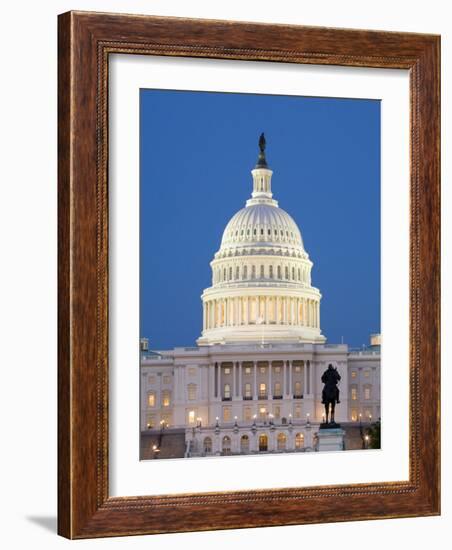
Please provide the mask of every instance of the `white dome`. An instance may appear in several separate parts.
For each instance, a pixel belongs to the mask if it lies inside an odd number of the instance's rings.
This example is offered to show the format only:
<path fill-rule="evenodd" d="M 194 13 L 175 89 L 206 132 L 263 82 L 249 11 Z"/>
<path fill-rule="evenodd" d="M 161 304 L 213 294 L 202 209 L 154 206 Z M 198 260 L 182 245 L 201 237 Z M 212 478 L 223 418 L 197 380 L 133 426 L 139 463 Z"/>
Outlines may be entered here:
<path fill-rule="evenodd" d="M 220 247 L 211 263 L 212 273 L 212 285 L 203 291 L 203 328 L 201 337 L 197 341 L 199 345 L 225 344 L 242 342 L 255 343 L 264 339 L 271 342 L 296 342 L 323 343 L 325 339 L 320 330 L 320 291 L 311 285 L 311 271 L 313 264 L 305 250 L 300 230 L 291 216 L 279 207 L 271 191 L 272 170 L 267 165 L 264 152 L 265 142 L 261 137 L 259 144 L 261 150 L 257 166 L 252 170 L 253 191 L 245 206 L 230 219 L 223 233 Z"/>

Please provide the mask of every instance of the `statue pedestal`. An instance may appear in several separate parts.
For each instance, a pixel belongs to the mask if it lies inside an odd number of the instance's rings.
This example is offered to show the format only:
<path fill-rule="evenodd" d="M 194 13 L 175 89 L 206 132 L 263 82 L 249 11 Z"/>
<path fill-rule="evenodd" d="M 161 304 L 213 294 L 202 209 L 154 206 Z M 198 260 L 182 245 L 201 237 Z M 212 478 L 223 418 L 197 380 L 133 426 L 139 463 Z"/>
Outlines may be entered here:
<path fill-rule="evenodd" d="M 320 428 L 317 434 L 318 441 L 317 448 L 318 452 L 329 451 L 344 451 L 344 438 L 345 432 L 340 428 Z"/>

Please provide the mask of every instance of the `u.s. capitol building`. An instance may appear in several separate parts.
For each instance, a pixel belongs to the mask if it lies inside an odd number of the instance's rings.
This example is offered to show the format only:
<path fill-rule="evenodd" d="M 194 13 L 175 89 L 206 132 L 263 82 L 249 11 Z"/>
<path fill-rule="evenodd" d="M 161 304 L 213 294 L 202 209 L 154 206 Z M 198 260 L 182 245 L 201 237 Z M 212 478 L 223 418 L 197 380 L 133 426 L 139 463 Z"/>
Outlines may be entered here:
<path fill-rule="evenodd" d="M 316 450 L 318 429 L 323 417 L 321 374 L 332 363 L 340 374 L 340 403 L 336 408 L 336 421 L 348 426 L 380 417 L 380 335 L 372 335 L 370 345 L 357 351 L 350 350 L 346 344 L 328 344 L 321 330 L 321 292 L 311 282 L 312 262 L 305 248 L 299 227 L 288 213 L 279 207 L 271 192 L 272 174 L 265 157 L 265 139 L 261 136 L 258 162 L 252 171 L 253 191 L 245 206 L 232 217 L 224 230 L 220 247 L 210 264 L 213 284 L 202 293 L 203 325 L 196 347 L 179 347 L 169 350 L 149 351 L 146 337 L 141 340 L 141 413 L 142 459 L 169 456 L 195 456 Z M 162 441 L 169 441 L 166 453 Z"/>

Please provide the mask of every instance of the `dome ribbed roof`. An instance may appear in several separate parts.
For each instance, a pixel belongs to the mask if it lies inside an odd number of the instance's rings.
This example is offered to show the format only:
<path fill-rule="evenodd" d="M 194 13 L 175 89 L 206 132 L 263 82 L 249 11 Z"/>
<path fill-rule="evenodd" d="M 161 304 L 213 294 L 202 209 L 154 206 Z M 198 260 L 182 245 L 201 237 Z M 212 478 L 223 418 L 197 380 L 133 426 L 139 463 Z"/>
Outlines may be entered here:
<path fill-rule="evenodd" d="M 243 246 L 281 246 L 293 248 L 301 248 L 304 252 L 304 247 L 302 237 L 299 228 L 291 216 L 282 209 L 271 204 L 253 204 L 242 209 L 235 214 L 228 223 L 223 233 L 220 249 L 229 248 L 234 245 Z"/>

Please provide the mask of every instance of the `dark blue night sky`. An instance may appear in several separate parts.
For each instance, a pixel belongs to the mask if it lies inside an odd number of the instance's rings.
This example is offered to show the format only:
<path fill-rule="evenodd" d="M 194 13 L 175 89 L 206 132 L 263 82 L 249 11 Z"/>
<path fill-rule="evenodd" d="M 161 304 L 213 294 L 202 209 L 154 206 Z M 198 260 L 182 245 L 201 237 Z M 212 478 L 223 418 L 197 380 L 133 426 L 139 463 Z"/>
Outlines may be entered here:
<path fill-rule="evenodd" d="M 273 171 L 272 192 L 280 207 L 288 211 L 300 228 L 306 249 L 313 263 L 312 284 L 321 290 L 321 328 L 329 343 L 345 342 L 352 346 L 367 344 L 370 332 L 380 332 L 380 101 L 367 100 L 152 90 L 141 90 L 140 131 L 141 196 L 140 200 L 141 232 L 140 268 L 141 286 L 141 335 L 149 337 L 151 349 L 165 349 L 177 346 L 193 346 L 202 329 L 202 307 L 200 296 L 204 288 L 210 286 L 211 271 L 209 264 L 219 247 L 223 230 L 234 213 L 243 207 L 252 190 L 251 170 L 257 161 L 259 133 L 264 132 L 267 140 L 267 160 Z"/>

